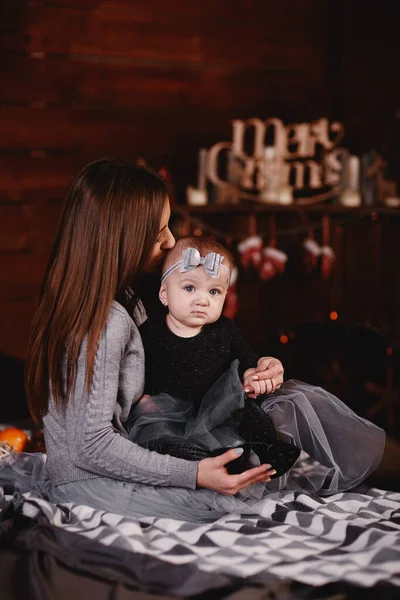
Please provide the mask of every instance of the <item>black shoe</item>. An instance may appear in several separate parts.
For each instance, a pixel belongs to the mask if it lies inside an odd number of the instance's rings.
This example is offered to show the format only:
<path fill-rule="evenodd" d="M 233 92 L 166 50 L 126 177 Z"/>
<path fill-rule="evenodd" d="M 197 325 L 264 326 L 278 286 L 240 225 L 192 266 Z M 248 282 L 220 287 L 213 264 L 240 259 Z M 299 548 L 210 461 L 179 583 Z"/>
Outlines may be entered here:
<path fill-rule="evenodd" d="M 272 468 L 276 470 L 276 474 L 270 478 L 275 478 L 279 477 L 285 473 L 294 465 L 300 454 L 300 449 L 295 445 L 279 440 L 276 435 L 275 427 L 271 418 L 254 400 L 246 399 L 244 408 L 242 414 L 241 421 L 237 431 L 239 436 L 245 442 L 244 446 L 254 451 L 260 459 L 261 464 L 271 464 Z"/>
<path fill-rule="evenodd" d="M 272 419 L 257 403 L 257 401 L 245 398 L 244 408 L 240 412 L 240 423 L 236 431 L 238 442 L 235 446 L 243 448 L 243 453 L 236 459 L 225 465 L 229 474 L 238 474 L 252 467 L 249 460 L 250 451 L 254 451 L 259 458 L 261 464 L 270 464 L 276 473 L 272 478 L 280 477 L 292 467 L 300 455 L 300 449 L 293 444 L 286 443 L 278 439 Z M 197 444 L 177 438 L 152 441 L 147 446 L 150 450 L 188 460 L 199 461 L 209 457 L 218 456 L 233 448 L 222 448 L 211 451 Z"/>
<path fill-rule="evenodd" d="M 270 479 L 276 479 L 289 471 L 297 460 L 300 454 L 300 449 L 293 444 L 288 443 L 275 438 L 273 442 L 245 442 L 238 447 L 243 448 L 243 453 L 236 459 L 226 465 L 227 470 L 229 474 L 239 474 L 246 470 L 254 467 L 249 460 L 250 451 L 253 451 L 258 457 L 261 464 L 270 464 L 272 469 L 276 470 L 276 474 L 272 475 Z M 210 451 L 209 456 L 219 456 L 232 448 L 222 448 L 211 452 Z"/>
<path fill-rule="evenodd" d="M 270 464 L 272 468 L 276 471 L 276 474 L 271 476 L 271 480 L 277 478 L 288 472 L 297 460 L 300 454 L 300 449 L 294 445 L 280 440 L 276 438 L 273 443 L 252 442 L 245 445 L 253 450 L 259 458 L 261 464 Z"/>
<path fill-rule="evenodd" d="M 250 399 L 246 399 L 244 407 L 242 411 L 240 424 L 237 430 L 238 436 L 247 442 L 254 442 L 271 443 L 276 440 L 276 431 L 271 417 L 257 405 L 255 401 Z"/>

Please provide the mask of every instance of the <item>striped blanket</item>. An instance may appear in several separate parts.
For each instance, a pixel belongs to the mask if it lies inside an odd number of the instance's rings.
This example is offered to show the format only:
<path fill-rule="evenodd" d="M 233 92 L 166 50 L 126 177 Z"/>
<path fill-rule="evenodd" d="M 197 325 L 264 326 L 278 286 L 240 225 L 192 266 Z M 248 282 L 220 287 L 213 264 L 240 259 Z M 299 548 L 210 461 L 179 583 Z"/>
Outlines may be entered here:
<path fill-rule="evenodd" d="M 166 564 L 195 567 L 204 573 L 221 574 L 250 581 L 255 578 L 259 581 L 272 575 L 283 580 L 290 580 L 314 586 L 337 582 L 369 588 L 383 582 L 400 588 L 400 494 L 373 488 L 368 491 L 361 489 L 324 498 L 297 493 L 272 494 L 266 501 L 264 517 L 235 514 L 227 515 L 213 523 L 201 524 L 162 518 L 146 518 L 139 521 L 81 505 L 67 504 L 52 505 L 33 491 L 19 497 L 19 509 L 24 515 L 33 519 L 43 517 L 54 526 L 98 542 L 104 546 L 126 550 L 156 558 Z M 8 501 L 17 501 L 9 496 Z"/>

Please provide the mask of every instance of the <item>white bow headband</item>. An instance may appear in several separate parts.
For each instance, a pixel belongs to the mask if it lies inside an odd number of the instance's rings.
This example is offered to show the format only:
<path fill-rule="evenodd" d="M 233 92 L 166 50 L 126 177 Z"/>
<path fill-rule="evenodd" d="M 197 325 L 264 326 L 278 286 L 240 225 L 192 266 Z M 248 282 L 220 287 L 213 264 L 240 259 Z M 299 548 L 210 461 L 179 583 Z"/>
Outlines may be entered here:
<path fill-rule="evenodd" d="M 200 266 L 202 266 L 211 277 L 216 278 L 218 277 L 220 269 L 224 269 L 228 275 L 228 282 L 229 284 L 230 273 L 229 268 L 221 264 L 225 257 L 217 253 L 213 252 L 208 253 L 205 257 L 202 257 L 197 249 L 193 248 L 187 248 L 182 251 L 182 259 L 174 264 L 166 270 L 161 279 L 161 283 L 178 268 L 182 274 L 193 270 Z"/>

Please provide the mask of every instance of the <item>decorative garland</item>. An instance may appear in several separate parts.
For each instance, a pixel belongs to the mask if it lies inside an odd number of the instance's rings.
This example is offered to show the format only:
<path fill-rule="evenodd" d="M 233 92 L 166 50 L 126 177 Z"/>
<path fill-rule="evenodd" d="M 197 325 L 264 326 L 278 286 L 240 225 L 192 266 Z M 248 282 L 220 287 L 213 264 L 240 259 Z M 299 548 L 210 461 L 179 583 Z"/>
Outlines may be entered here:
<path fill-rule="evenodd" d="M 256 212 L 249 211 L 249 225 L 250 231 L 245 232 L 231 233 L 223 232 L 211 226 L 185 208 L 186 207 L 174 207 L 175 215 L 182 217 L 184 221 L 184 227 L 187 231 L 186 235 L 191 231 L 200 230 L 199 236 L 204 233 L 210 236 L 229 241 L 240 241 L 246 238 L 250 235 L 256 235 L 257 231 L 252 231 L 252 219 L 256 219 Z M 355 222 L 360 221 L 368 217 L 372 220 L 377 220 L 379 214 L 400 217 L 400 211 L 395 210 L 388 208 L 379 208 L 372 209 L 358 209 L 356 212 L 344 217 L 334 217 L 334 226 L 345 226 Z M 303 221 L 302 225 L 277 229 L 276 236 L 282 237 L 287 236 L 294 236 L 298 234 L 309 232 L 310 226 L 306 211 L 299 207 L 297 211 Z M 312 223 L 312 230 L 321 230 L 324 226 L 322 218 L 320 223 Z M 303 200 L 311 200 L 305 198 Z"/>

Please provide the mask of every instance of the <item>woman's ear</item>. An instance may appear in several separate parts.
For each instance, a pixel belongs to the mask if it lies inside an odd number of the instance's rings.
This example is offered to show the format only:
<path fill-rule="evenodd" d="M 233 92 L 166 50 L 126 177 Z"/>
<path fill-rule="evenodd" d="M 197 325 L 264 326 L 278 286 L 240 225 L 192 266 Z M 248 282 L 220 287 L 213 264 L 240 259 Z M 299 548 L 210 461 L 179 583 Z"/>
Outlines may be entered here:
<path fill-rule="evenodd" d="M 160 302 L 165 306 L 168 306 L 167 293 L 167 289 L 165 285 L 166 284 L 162 284 L 160 288 L 159 295 Z"/>

